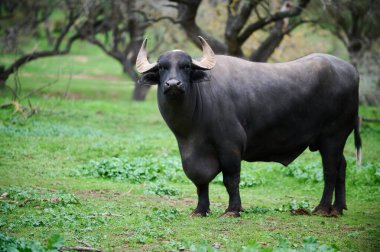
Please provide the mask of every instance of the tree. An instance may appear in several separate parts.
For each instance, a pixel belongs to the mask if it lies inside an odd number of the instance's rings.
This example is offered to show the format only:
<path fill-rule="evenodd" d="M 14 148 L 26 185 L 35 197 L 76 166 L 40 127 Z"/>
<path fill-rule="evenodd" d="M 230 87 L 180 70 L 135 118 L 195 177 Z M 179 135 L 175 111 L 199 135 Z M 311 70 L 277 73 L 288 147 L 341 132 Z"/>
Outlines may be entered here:
<path fill-rule="evenodd" d="M 208 42 L 216 53 L 221 54 L 226 54 L 240 57 L 255 61 L 263 62 L 267 61 L 276 48 L 281 42 L 285 35 L 288 34 L 295 28 L 306 21 L 299 18 L 298 19 L 292 18 L 300 16 L 303 10 L 311 0 L 299 0 L 297 5 L 293 6 L 292 1 L 286 0 L 281 2 L 276 9 L 272 2 L 276 3 L 278 1 L 260 0 L 229 0 L 226 6 L 227 10 L 227 17 L 224 30 L 224 40 L 221 40 L 214 35 L 207 32 L 197 24 L 196 19 L 201 2 L 201 0 L 168 0 L 174 3 L 169 6 L 177 9 L 177 19 L 170 18 L 173 22 L 180 24 L 185 31 L 190 40 L 199 46 L 197 37 L 199 35 L 207 39 Z M 269 28 L 270 31 L 257 49 L 248 54 L 244 53 L 242 47 L 252 35 L 254 33 Z"/>
<path fill-rule="evenodd" d="M 85 40 L 97 46 L 110 56 L 118 61 L 123 66 L 123 72 L 128 74 L 136 84 L 132 99 L 137 100 L 144 100 L 148 90 L 149 86 L 137 85 L 138 75 L 134 68 L 136 57 L 144 37 L 145 30 L 152 24 L 160 20 L 148 17 L 143 10 L 146 4 L 135 0 L 100 0 L 96 1 L 76 0 L 52 0 L 36 1 L 28 0 L 14 1 L 8 0 L 0 3 L 0 17 L 1 27 L 7 28 L 0 31 L 3 42 L 3 51 L 19 52 L 22 45 L 18 38 L 21 33 L 23 39 L 37 36 L 41 30 L 45 31 L 45 36 L 51 45 L 48 49 L 29 52 L 23 54 L 8 67 L 0 66 L 0 86 L 4 87 L 9 76 L 26 63 L 43 57 L 68 54 L 75 40 Z M 58 13 L 64 13 L 65 17 L 61 22 L 67 21 L 58 33 L 52 33 L 49 24 L 58 21 L 51 18 L 53 12 Z M 157 41 L 159 36 L 155 36 Z"/>
<path fill-rule="evenodd" d="M 11 74 L 17 71 L 20 67 L 29 62 L 40 58 L 58 55 L 65 55 L 69 52 L 74 41 L 80 38 L 78 34 L 74 32 L 74 25 L 80 16 L 82 9 L 73 1 L 65 0 L 67 1 L 40 1 L 22 0 L 18 1 L 7 0 L 0 2 L 0 27 L 5 27 L 0 30 L 0 34 L 3 42 L 3 51 L 9 51 L 20 52 L 19 47 L 23 44 L 19 42 L 19 34 L 27 38 L 36 34 L 40 27 L 51 15 L 54 9 L 59 9 L 64 13 L 66 21 L 61 29 L 52 40 L 54 41 L 51 47 L 47 49 L 38 50 L 34 50 L 24 53 L 22 52 L 15 61 L 8 66 L 0 66 L 0 88 L 4 88 L 7 80 Z"/>
<path fill-rule="evenodd" d="M 86 40 L 102 49 L 108 55 L 119 62 L 122 65 L 124 73 L 127 73 L 135 83 L 135 87 L 132 100 L 144 100 L 150 86 L 143 86 L 137 84 L 139 77 L 134 66 L 136 61 L 137 55 L 144 38 L 144 34 L 147 28 L 153 23 L 160 20 L 149 18 L 145 10 L 147 7 L 148 3 L 144 3 L 133 0 L 100 0 L 98 1 L 89 1 L 87 7 L 87 14 L 79 28 L 81 39 Z"/>
<path fill-rule="evenodd" d="M 374 0 L 360 0 L 362 1 L 348 0 L 326 1 L 321 1 L 322 5 L 319 9 L 320 23 L 321 27 L 328 30 L 339 39 L 340 39 L 347 49 L 350 57 L 350 61 L 355 65 L 356 65 L 365 52 L 370 50 L 373 44 L 380 39 L 380 1 Z"/>
<path fill-rule="evenodd" d="M 360 97 L 362 102 L 372 104 L 376 104 L 380 103 L 380 55 L 379 51 L 380 45 L 380 1 L 376 0 L 363 0 L 359 1 L 351 0 L 346 0 L 326 1 L 324 0 L 320 2 L 315 10 L 318 10 L 319 25 L 323 28 L 328 30 L 341 41 L 346 48 L 349 55 L 350 62 L 357 67 L 361 75 L 361 84 Z"/>

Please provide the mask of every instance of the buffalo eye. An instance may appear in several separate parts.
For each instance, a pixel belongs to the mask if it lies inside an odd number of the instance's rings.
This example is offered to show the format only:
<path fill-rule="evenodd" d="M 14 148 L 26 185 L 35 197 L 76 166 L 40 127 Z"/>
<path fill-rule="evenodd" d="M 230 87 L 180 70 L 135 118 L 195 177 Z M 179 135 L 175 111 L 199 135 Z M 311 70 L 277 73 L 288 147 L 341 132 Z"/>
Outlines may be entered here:
<path fill-rule="evenodd" d="M 180 66 L 180 69 L 185 70 L 190 70 L 190 65 L 184 65 Z"/>
<path fill-rule="evenodd" d="M 167 67 L 162 65 L 159 66 L 159 71 L 167 70 Z"/>

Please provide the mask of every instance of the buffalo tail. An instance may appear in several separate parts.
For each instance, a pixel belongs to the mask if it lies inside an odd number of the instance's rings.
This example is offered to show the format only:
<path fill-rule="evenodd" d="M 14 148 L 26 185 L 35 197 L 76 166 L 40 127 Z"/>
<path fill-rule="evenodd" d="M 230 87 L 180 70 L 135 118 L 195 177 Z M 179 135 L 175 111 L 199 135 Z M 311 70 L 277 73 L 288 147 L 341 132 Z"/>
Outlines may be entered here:
<path fill-rule="evenodd" d="M 356 164 L 358 168 L 361 166 L 361 161 L 362 157 L 361 152 L 361 148 L 362 142 L 361 144 L 360 130 L 361 118 L 358 116 L 355 122 L 354 131 L 354 138 L 356 153 Z"/>

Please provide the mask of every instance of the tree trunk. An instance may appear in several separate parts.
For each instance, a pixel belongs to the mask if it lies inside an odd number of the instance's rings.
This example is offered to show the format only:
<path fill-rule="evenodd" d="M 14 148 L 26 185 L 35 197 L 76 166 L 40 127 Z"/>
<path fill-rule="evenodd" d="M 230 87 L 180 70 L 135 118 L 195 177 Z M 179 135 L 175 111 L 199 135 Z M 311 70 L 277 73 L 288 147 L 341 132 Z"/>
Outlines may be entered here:
<path fill-rule="evenodd" d="M 17 35 L 17 31 L 16 27 L 10 27 L 5 30 L 5 34 L 4 43 L 5 52 L 12 53 L 16 52 L 18 39 Z"/>
<path fill-rule="evenodd" d="M 139 81 L 139 77 L 138 75 L 134 69 L 133 64 L 132 66 L 130 61 L 129 63 L 127 59 L 123 64 L 124 65 L 123 70 L 124 73 L 130 76 L 131 79 L 135 82 L 134 86 L 135 86 L 132 97 L 132 100 L 137 101 L 144 101 L 147 94 L 150 88 L 150 85 L 143 85 L 139 84 L 138 79 Z"/>
<path fill-rule="evenodd" d="M 47 17 L 44 22 L 46 38 L 47 38 L 48 44 L 49 46 L 53 46 L 54 44 L 54 39 L 52 35 L 52 23 Z"/>
<path fill-rule="evenodd" d="M 365 52 L 369 51 L 371 47 L 371 45 L 368 41 L 367 44 L 364 39 L 358 36 L 359 37 L 350 36 L 349 39 L 348 49 L 350 61 L 355 67 L 358 67 L 363 57 Z"/>
<path fill-rule="evenodd" d="M 132 0 L 134 1 L 129 0 L 127 5 L 129 34 L 131 38 L 130 44 L 128 46 L 129 50 L 126 50 L 126 55 L 124 62 L 124 71 L 129 74 L 131 78 L 135 83 L 135 87 L 133 92 L 132 99 L 134 101 L 144 101 L 149 90 L 150 86 L 148 85 L 143 85 L 139 84 L 138 79 L 139 81 L 139 76 L 135 69 L 135 64 L 138 52 L 143 41 L 145 29 L 146 29 L 145 25 L 142 23 L 138 16 L 134 11 L 136 7 L 135 4 L 138 0 Z"/>
<path fill-rule="evenodd" d="M 4 66 L 0 66 L 0 90 L 4 90 L 5 89 L 6 81 L 8 77 L 8 76 L 5 75 L 5 68 Z"/>
<path fill-rule="evenodd" d="M 201 0 L 192 0 L 188 1 L 174 0 L 168 0 L 172 2 L 177 2 L 178 6 L 177 5 L 178 11 L 178 22 L 182 27 L 186 33 L 188 38 L 199 48 L 201 48 L 201 45 L 197 36 L 201 36 L 206 39 L 208 43 L 213 49 L 216 54 L 226 54 L 227 50 L 226 45 L 215 37 L 205 31 L 197 25 L 196 21 L 196 17 L 198 9 L 201 3 Z"/>
<path fill-rule="evenodd" d="M 5 80 L 1 79 L 0 80 L 0 91 L 6 90 L 5 89 Z"/>
<path fill-rule="evenodd" d="M 143 85 L 139 84 L 139 77 L 134 68 L 130 63 L 126 62 L 124 62 L 124 73 L 130 76 L 133 81 L 135 82 L 134 86 L 135 86 L 132 97 L 132 100 L 137 101 L 144 101 L 148 92 L 150 88 L 150 85 Z"/>
<path fill-rule="evenodd" d="M 135 101 L 144 101 L 148 92 L 150 88 L 150 85 L 142 85 L 138 83 L 135 83 L 135 86 L 132 98 Z"/>
<path fill-rule="evenodd" d="M 283 31 L 284 21 L 282 20 L 275 22 L 275 25 L 271 31 L 269 36 L 263 41 L 258 49 L 254 51 L 250 57 L 250 61 L 259 62 L 267 62 L 269 58 L 280 44 L 284 38 L 284 34 Z"/>

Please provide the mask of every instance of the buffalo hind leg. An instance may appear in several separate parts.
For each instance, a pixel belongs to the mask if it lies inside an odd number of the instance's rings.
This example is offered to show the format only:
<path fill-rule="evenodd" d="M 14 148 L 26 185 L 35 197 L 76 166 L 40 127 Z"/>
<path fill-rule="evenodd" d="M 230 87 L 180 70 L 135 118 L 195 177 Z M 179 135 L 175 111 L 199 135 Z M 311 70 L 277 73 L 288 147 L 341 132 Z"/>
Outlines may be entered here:
<path fill-rule="evenodd" d="M 222 216 L 226 216 L 239 217 L 241 212 L 243 211 L 239 190 L 240 176 L 240 170 L 239 172 L 231 173 L 223 172 L 223 181 L 227 191 L 229 195 L 229 203 L 228 207 L 225 212 Z"/>
<path fill-rule="evenodd" d="M 196 217 L 200 216 L 201 217 L 205 217 L 210 212 L 209 205 L 210 207 L 209 194 L 209 184 L 205 184 L 203 185 L 196 185 L 197 189 L 198 200 L 198 204 L 196 208 L 192 213 L 191 216 Z"/>
<path fill-rule="evenodd" d="M 324 188 L 322 197 L 320 202 L 318 206 L 313 210 L 313 214 L 317 214 L 323 216 L 331 216 L 330 214 L 332 210 L 332 204 L 333 194 L 335 187 L 337 183 L 338 173 L 341 169 L 343 154 L 342 155 L 343 149 L 332 142 L 327 142 L 320 148 L 320 152 L 322 159 L 323 166 L 324 184 Z M 340 196 L 342 192 L 339 192 Z"/>
<path fill-rule="evenodd" d="M 341 161 L 338 170 L 335 186 L 335 198 L 334 203 L 332 207 L 331 215 L 334 216 L 342 215 L 343 213 L 343 209 L 347 209 L 346 202 L 346 190 L 345 186 L 346 170 L 346 161 L 343 155 L 342 156 Z"/>

